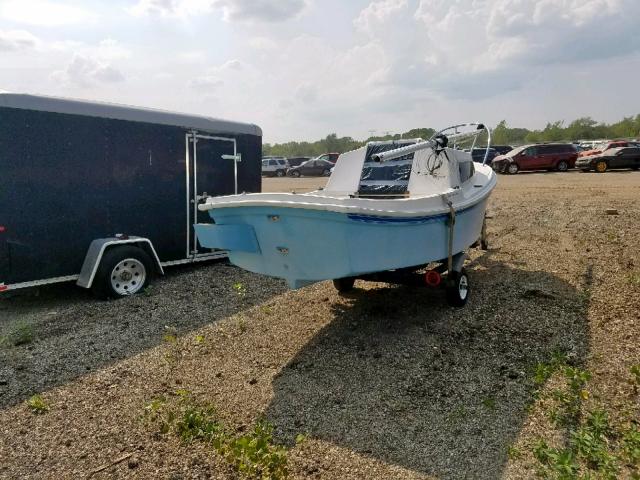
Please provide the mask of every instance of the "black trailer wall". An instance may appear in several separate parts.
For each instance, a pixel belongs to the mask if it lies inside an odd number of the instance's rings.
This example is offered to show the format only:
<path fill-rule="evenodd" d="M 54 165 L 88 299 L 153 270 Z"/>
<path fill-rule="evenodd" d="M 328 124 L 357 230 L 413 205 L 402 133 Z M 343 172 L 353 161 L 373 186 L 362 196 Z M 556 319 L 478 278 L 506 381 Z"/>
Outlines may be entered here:
<path fill-rule="evenodd" d="M 120 120 L 0 107 L 0 227 L 0 275 L 0 282 L 13 283 L 78 274 L 91 240 L 122 233 L 147 237 L 152 241 L 162 261 L 186 259 L 187 239 L 187 201 L 185 162 L 185 128 Z M 260 191 L 261 136 L 239 135 L 234 137 L 243 160 L 238 166 L 238 191 Z M 216 185 L 206 191 L 215 196 Z"/>

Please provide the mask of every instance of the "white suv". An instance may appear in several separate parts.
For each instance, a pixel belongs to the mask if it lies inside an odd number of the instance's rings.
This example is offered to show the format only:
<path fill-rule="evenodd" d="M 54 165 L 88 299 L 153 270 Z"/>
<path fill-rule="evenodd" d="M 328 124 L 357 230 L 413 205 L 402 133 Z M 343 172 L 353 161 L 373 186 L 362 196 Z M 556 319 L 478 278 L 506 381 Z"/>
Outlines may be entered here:
<path fill-rule="evenodd" d="M 264 157 L 262 160 L 262 176 L 271 176 L 284 177 L 289 167 L 287 159 L 283 157 Z"/>

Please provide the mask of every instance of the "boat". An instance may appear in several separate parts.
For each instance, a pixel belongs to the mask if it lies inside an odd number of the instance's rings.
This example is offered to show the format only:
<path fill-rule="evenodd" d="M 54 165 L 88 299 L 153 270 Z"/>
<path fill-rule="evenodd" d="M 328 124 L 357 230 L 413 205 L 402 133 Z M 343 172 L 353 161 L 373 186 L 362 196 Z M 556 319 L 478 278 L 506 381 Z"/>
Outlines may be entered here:
<path fill-rule="evenodd" d="M 426 284 L 440 284 L 440 275 L 446 272 L 450 287 L 452 304 L 465 304 L 468 292 L 468 279 L 463 269 L 466 249 L 484 239 L 483 235 L 487 202 L 496 182 L 495 172 L 486 164 L 490 141 L 490 130 L 482 124 L 472 123 L 452 126 L 439 132 L 427 140 L 417 139 L 372 143 L 340 156 L 324 189 L 308 193 L 264 193 L 211 197 L 197 207 L 208 213 L 214 222 L 194 225 L 201 247 L 226 250 L 231 263 L 249 271 L 284 279 L 292 289 L 331 279 L 340 291 L 350 290 L 356 278 L 383 279 L 418 270 L 434 263 L 438 266 L 426 273 Z M 474 163 L 470 154 L 456 147 L 459 141 L 473 139 L 472 151 L 479 136 L 486 131 L 487 153 L 483 163 Z"/>

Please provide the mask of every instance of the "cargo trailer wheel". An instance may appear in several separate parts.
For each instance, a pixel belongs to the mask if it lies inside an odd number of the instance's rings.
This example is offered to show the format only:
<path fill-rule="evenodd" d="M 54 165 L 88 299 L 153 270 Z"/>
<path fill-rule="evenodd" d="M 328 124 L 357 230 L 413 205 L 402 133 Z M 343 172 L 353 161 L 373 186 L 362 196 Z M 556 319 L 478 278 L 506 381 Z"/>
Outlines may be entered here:
<path fill-rule="evenodd" d="M 514 174 L 518 173 L 519 169 L 519 167 L 516 163 L 512 163 L 508 165 L 507 170 L 509 174 Z"/>
<path fill-rule="evenodd" d="M 352 277 L 345 277 L 347 278 L 334 279 L 333 284 L 337 291 L 341 293 L 345 293 L 353 290 L 354 284 L 356 279 Z"/>
<path fill-rule="evenodd" d="M 149 284 L 154 272 L 152 260 L 146 252 L 138 247 L 126 245 L 113 248 L 106 251 L 101 261 L 92 286 L 93 291 L 102 298 L 118 298 L 135 294 L 139 292 Z"/>
<path fill-rule="evenodd" d="M 467 302 L 469 294 L 469 280 L 465 269 L 463 269 L 459 272 L 450 272 L 447 279 L 446 296 L 448 304 L 454 307 L 463 307 Z"/>
<path fill-rule="evenodd" d="M 563 160 L 557 164 L 557 170 L 561 172 L 567 171 L 569 166 L 567 162 Z"/>
<path fill-rule="evenodd" d="M 284 177 L 285 175 L 285 171 L 283 170 L 277 170 L 276 172 L 276 176 L 279 177 Z"/>

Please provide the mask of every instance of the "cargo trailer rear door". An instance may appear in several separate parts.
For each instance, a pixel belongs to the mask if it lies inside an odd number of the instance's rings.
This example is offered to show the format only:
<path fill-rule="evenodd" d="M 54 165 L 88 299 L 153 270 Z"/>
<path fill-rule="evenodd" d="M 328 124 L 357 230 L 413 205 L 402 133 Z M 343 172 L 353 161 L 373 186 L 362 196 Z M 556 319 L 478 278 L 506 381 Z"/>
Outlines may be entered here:
<path fill-rule="evenodd" d="M 212 220 L 208 212 L 200 212 L 197 207 L 210 196 L 218 196 L 231 195 L 237 193 L 237 164 L 235 160 L 237 152 L 236 140 L 231 138 L 211 136 L 197 133 L 187 135 L 190 165 L 192 174 L 189 179 L 188 197 L 190 243 L 189 247 L 191 256 L 206 256 L 214 252 L 210 249 L 201 247 L 197 241 L 193 227 L 194 223 L 211 223 Z"/>

